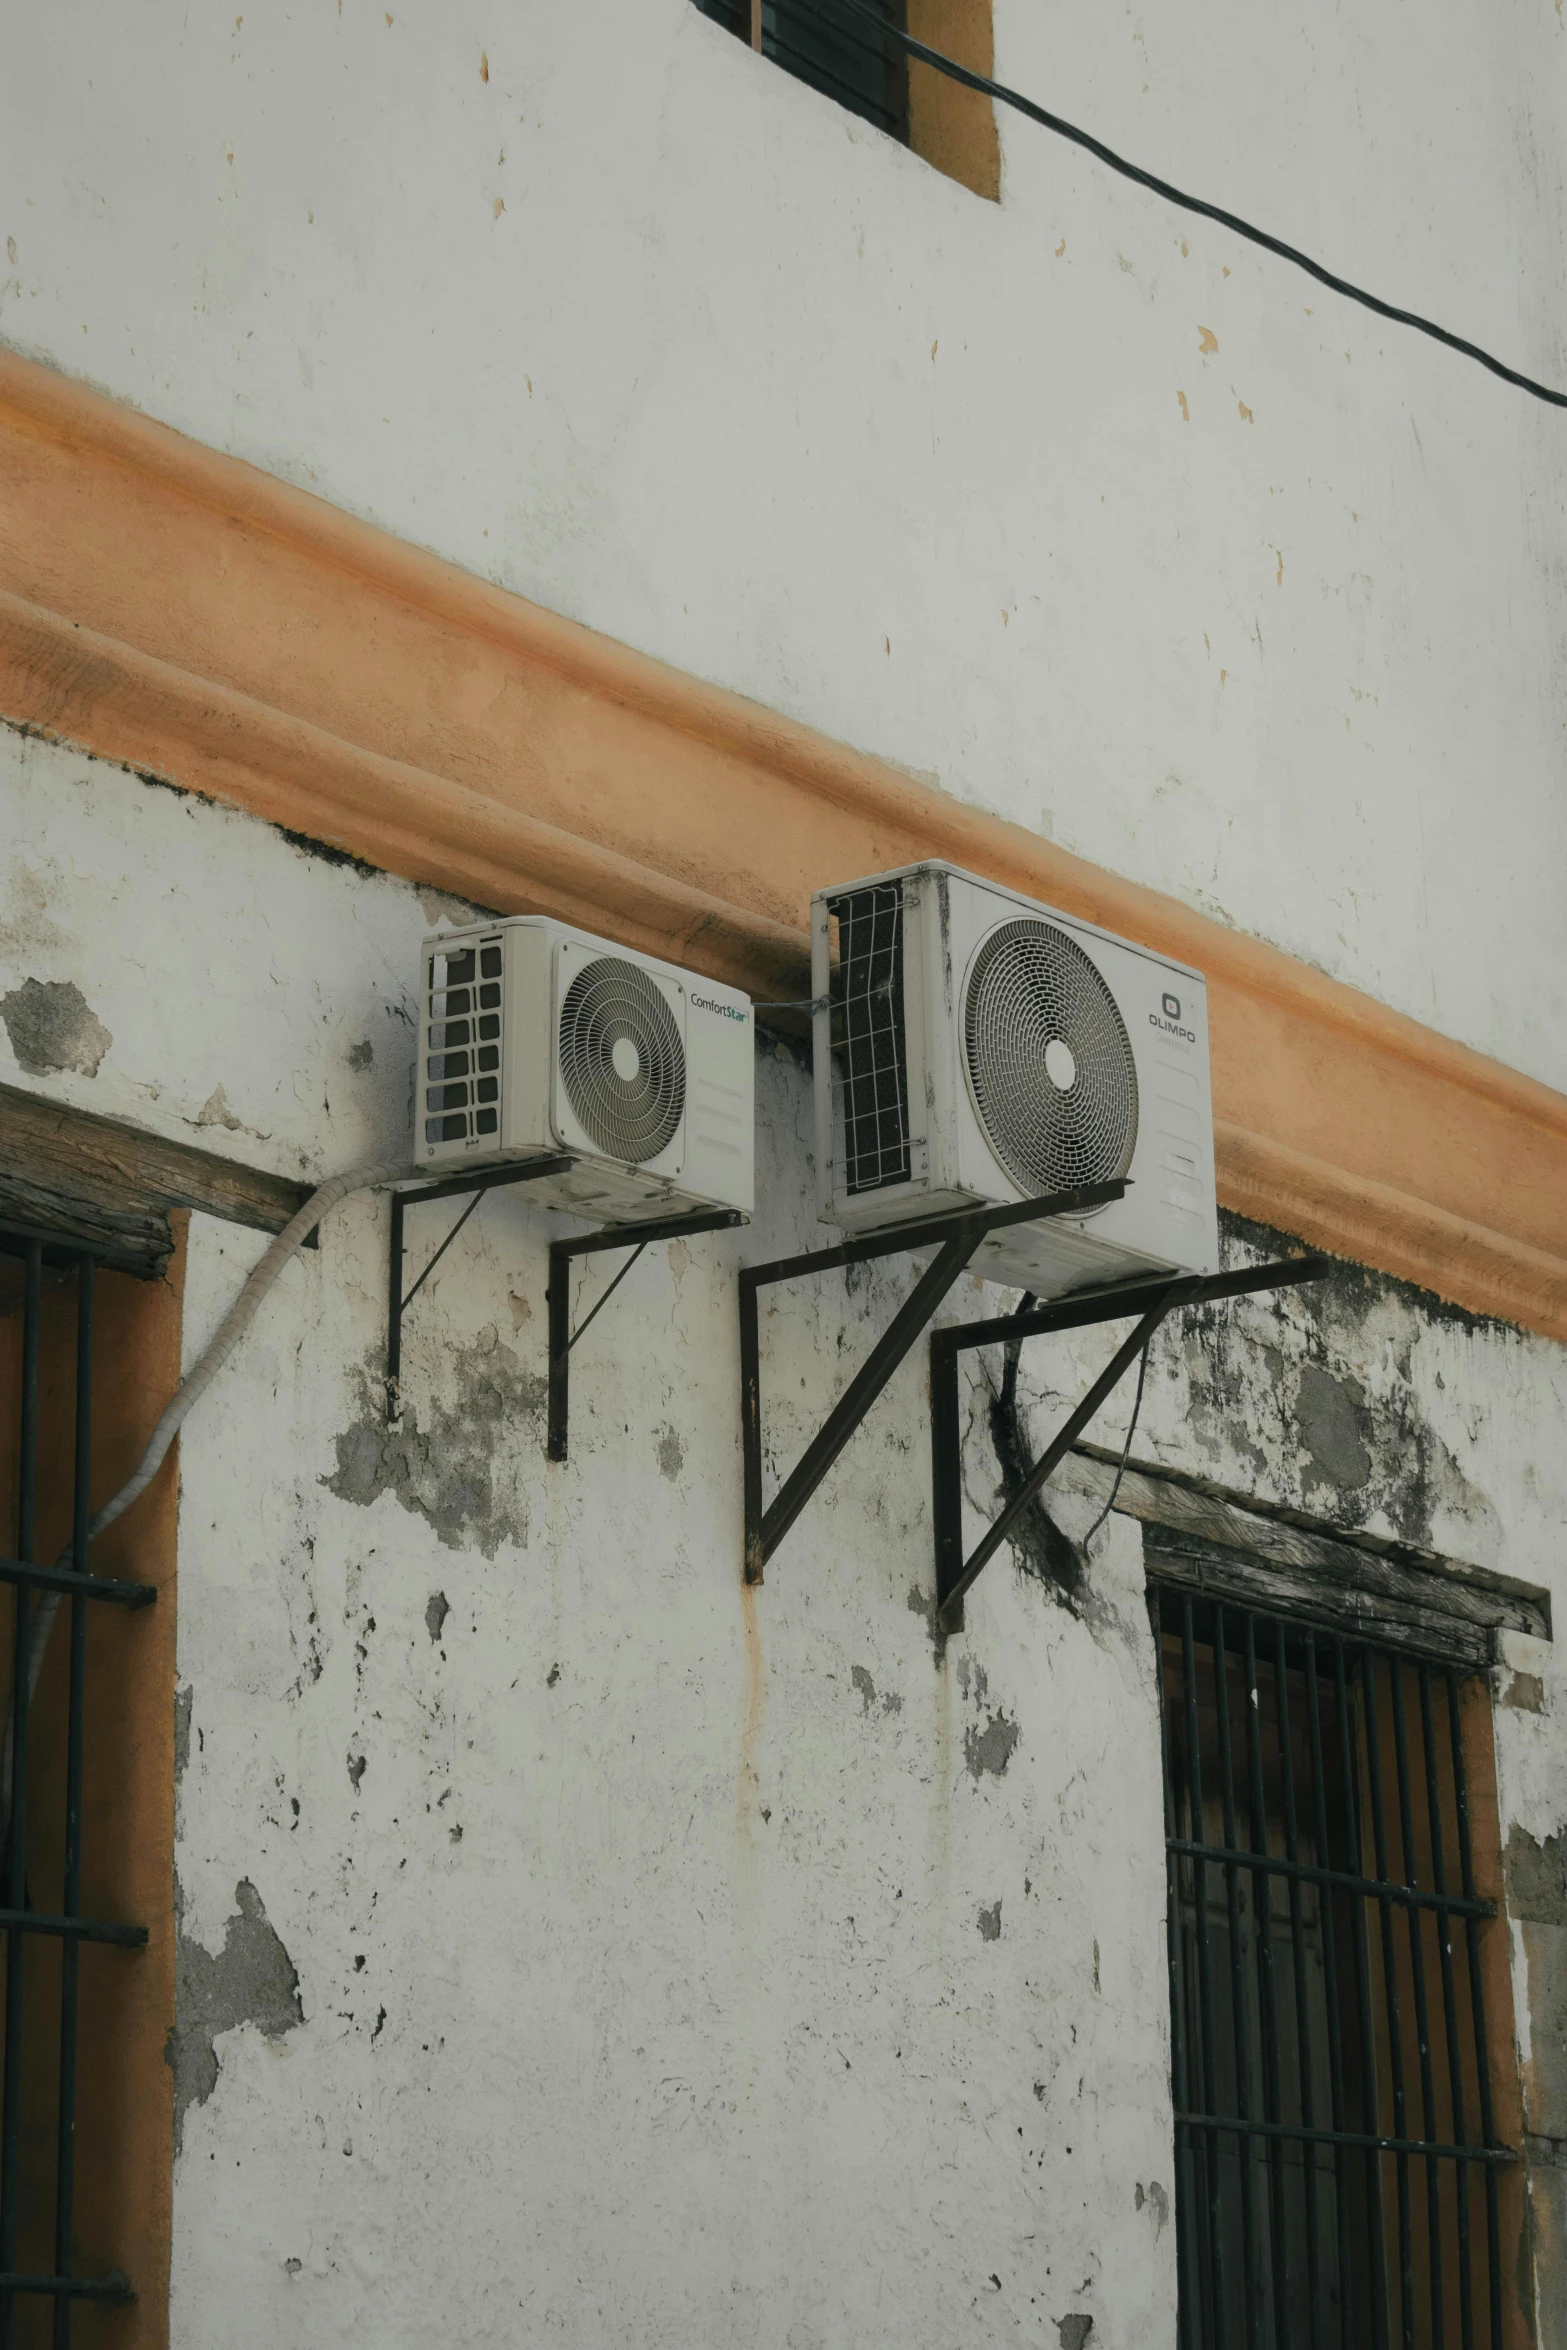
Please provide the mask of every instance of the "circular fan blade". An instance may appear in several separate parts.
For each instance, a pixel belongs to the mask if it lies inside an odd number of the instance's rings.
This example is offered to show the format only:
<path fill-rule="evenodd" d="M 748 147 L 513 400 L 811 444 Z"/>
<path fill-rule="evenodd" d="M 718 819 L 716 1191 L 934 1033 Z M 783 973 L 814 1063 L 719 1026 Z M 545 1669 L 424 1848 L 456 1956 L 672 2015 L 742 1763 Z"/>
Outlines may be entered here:
<path fill-rule="evenodd" d="M 605 956 L 586 964 L 571 982 L 560 1013 L 559 1046 L 562 1080 L 571 1109 L 596 1147 L 607 1156 L 630 1163 L 646 1163 L 668 1148 L 679 1127 L 685 1104 L 685 1055 L 678 1025 L 663 993 L 645 970 L 625 959 Z"/>
<path fill-rule="evenodd" d="M 1123 1176 L 1132 1162 L 1138 1130 L 1138 1087 L 1130 1040 L 1111 991 L 1092 961 L 1068 934 L 1040 919 L 1005 922 L 984 939 L 971 966 L 965 1011 L 966 1050 L 975 1103 L 991 1148 L 1022 1193 L 1034 1196 Z"/>

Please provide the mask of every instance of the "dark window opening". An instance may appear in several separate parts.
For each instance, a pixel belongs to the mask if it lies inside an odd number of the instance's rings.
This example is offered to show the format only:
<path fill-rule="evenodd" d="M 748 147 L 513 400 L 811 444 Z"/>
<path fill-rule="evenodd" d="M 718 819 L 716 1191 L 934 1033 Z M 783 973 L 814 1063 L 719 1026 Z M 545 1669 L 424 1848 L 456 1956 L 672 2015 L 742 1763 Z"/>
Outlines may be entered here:
<path fill-rule="evenodd" d="M 1514 2108 L 1493 2077 L 1486 2016 L 1505 1980 L 1505 1929 L 1477 1882 L 1479 1819 L 1465 1732 L 1484 1683 L 1448 1664 L 1167 1587 L 1150 1593 L 1160 1643 L 1181 2350 L 1338 2346 L 1500 2349 L 1516 2242 L 1516 2159 L 1497 2126 Z"/>

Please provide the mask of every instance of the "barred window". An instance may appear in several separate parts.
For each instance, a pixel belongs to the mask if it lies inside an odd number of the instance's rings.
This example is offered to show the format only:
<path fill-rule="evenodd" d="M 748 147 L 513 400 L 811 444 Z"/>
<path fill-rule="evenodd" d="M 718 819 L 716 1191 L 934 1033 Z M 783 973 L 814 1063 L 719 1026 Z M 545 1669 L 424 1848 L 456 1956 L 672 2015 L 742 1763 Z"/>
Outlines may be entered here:
<path fill-rule="evenodd" d="M 1517 2241 L 1517 2150 L 1503 2139 L 1491 2033 L 1506 2002 L 1505 1932 L 1476 1861 L 1480 1832 L 1472 1750 L 1489 1732 L 1488 1691 L 1472 1668 L 1169 1586 L 1150 1594 L 1160 1643 L 1182 2350 L 1241 2346 L 1500 2346 Z"/>

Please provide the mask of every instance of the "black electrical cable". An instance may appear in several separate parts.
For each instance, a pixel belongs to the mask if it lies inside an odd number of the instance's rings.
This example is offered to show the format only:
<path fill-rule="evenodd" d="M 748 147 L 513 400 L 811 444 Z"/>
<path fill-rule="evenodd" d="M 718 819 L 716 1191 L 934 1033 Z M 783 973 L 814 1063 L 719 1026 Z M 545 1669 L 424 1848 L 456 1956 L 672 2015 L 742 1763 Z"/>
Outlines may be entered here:
<path fill-rule="evenodd" d="M 809 12 L 828 22 L 847 14 L 889 36 L 910 56 L 918 59 L 949 78 L 1015 110 L 1096 157 L 1110 169 L 1178 207 L 1218 223 L 1244 239 L 1297 266 L 1320 283 L 1379 316 L 1414 329 L 1479 363 L 1494 375 L 1548 404 L 1567 408 L 1567 393 L 1552 389 L 1510 367 L 1475 344 L 1414 313 L 1399 308 L 1333 274 L 1302 252 L 1220 207 L 1190 195 L 1123 158 L 1098 139 L 1001 84 L 962 65 L 903 30 L 865 0 L 803 0 Z"/>

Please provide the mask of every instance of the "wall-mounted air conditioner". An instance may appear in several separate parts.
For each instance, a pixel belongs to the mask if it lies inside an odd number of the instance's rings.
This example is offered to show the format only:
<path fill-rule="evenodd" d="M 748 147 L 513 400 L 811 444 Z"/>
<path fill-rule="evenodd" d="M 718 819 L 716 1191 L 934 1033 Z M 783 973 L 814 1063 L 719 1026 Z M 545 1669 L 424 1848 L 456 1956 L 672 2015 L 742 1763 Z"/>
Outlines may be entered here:
<path fill-rule="evenodd" d="M 575 1165 L 534 1185 L 529 1199 L 613 1224 L 714 1207 L 752 1212 L 754 1184 L 754 1017 L 745 994 L 557 922 L 525 915 L 425 938 L 421 963 L 419 1060 L 415 1120 L 416 1157 L 436 1173 L 569 1151 Z"/>
<path fill-rule="evenodd" d="M 823 1218 L 860 1233 L 974 1204 L 1001 1204 L 1122 1177 L 1130 1180 L 1124 1198 L 1086 1217 L 1004 1227 L 984 1242 L 972 1262 L 976 1273 L 1049 1297 L 1166 1268 L 1211 1274 L 1218 1257 L 1205 983 L 1200 974 L 982 879 L 928 862 L 821 891 L 812 903 L 815 1089 L 819 1206 Z"/>

